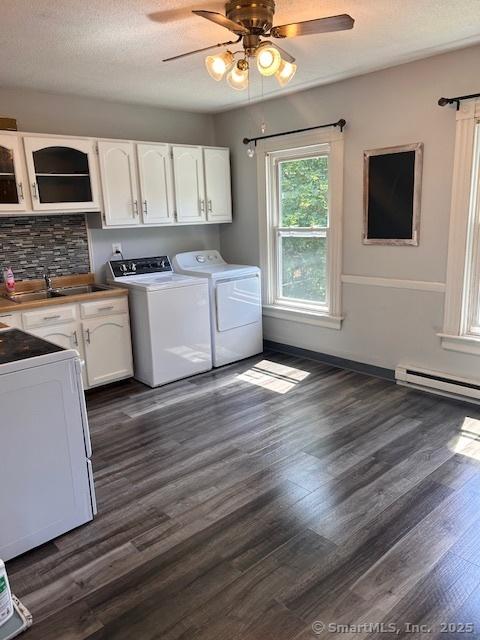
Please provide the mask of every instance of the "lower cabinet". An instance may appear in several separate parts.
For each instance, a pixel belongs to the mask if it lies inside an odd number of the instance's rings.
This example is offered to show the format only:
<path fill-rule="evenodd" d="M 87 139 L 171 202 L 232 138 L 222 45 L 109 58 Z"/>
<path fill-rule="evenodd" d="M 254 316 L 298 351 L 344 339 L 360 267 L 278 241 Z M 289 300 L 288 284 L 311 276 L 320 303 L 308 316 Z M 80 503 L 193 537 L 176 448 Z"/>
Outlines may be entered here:
<path fill-rule="evenodd" d="M 82 321 L 83 334 L 85 349 L 87 378 L 89 387 L 105 384 L 114 380 L 127 377 L 132 374 L 132 359 L 131 340 L 128 314 L 119 314 L 110 316 L 90 319 Z"/>
<path fill-rule="evenodd" d="M 84 365 L 82 369 L 83 384 L 86 389 L 129 377 L 133 374 L 132 351 L 127 297 L 97 301 L 91 301 L 75 305 L 49 306 L 37 310 L 14 314 L 5 314 L 4 319 L 0 316 L 0 321 L 10 326 L 16 326 L 66 349 L 77 349 Z"/>

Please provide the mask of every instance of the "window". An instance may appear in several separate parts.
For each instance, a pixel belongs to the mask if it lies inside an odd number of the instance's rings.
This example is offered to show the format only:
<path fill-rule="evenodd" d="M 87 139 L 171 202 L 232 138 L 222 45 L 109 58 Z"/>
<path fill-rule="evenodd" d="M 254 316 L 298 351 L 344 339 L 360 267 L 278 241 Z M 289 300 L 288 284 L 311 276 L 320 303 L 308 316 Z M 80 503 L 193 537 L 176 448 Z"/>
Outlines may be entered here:
<path fill-rule="evenodd" d="M 330 132 L 331 139 L 317 144 L 297 145 L 301 140 L 296 139 L 289 148 L 272 147 L 261 149 L 259 155 L 259 177 L 262 269 L 264 280 L 265 314 L 290 319 L 340 328 L 341 214 L 343 142 L 342 133 Z M 320 139 L 327 138 L 323 131 Z M 285 145 L 285 139 L 280 144 Z"/>
<path fill-rule="evenodd" d="M 306 156 L 292 157 L 288 153 L 282 152 L 270 156 L 271 181 L 274 186 L 277 205 L 272 213 L 272 220 L 277 243 L 276 262 L 275 302 L 312 307 L 326 308 L 327 302 L 326 260 L 327 256 L 329 204 L 328 153 L 320 155 L 311 155 L 311 150 Z"/>
<path fill-rule="evenodd" d="M 444 331 L 441 335 L 443 348 L 480 355 L 480 101 L 461 104 L 461 108 L 457 113 L 457 125 L 451 212 Z"/>

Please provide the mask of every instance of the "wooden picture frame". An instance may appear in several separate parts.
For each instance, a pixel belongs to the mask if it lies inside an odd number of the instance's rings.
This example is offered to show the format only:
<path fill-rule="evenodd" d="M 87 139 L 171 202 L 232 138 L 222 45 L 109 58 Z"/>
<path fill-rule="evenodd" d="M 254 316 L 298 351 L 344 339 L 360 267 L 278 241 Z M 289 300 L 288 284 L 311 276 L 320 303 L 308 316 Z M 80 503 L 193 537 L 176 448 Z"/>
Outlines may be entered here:
<path fill-rule="evenodd" d="M 364 151 L 364 208 L 363 245 L 418 246 L 419 242 L 423 154 L 423 143 L 415 143 L 407 145 Z"/>

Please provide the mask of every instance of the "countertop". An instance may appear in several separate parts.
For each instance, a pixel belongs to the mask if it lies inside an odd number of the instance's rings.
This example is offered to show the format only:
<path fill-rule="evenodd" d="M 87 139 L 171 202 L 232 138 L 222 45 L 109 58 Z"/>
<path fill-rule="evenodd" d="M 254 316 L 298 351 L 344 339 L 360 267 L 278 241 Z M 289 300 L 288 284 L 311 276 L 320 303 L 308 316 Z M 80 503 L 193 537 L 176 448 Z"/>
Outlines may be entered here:
<path fill-rule="evenodd" d="M 27 310 L 50 306 L 54 306 L 84 302 L 122 296 L 128 296 L 128 291 L 121 287 L 111 287 L 105 290 L 62 297 L 55 297 L 50 299 L 16 303 L 0 296 L 0 313 L 21 312 Z M 91 284 L 94 284 L 94 274 L 81 274 L 83 275 L 63 276 L 51 279 L 53 288 Z M 45 285 L 43 280 L 26 280 L 16 283 L 16 292 L 36 291 L 44 289 Z M 5 290 L 1 286 L 0 293 L 3 294 Z"/>
<path fill-rule="evenodd" d="M 0 365 L 8 363 L 57 352 L 63 350 L 63 348 L 21 330 L 12 328 L 0 334 Z"/>

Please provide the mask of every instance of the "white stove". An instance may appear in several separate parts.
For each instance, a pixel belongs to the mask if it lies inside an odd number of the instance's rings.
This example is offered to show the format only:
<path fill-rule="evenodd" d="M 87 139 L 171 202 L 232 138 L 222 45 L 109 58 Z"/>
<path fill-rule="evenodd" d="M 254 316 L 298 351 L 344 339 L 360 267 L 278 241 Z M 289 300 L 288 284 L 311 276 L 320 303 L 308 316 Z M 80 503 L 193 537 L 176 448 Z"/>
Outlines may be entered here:
<path fill-rule="evenodd" d="M 195 278 L 174 273 L 167 255 L 134 259 L 110 261 L 108 265 L 108 281 L 116 285 L 128 288 L 133 345 L 135 378 L 152 387 L 190 376 L 211 369 L 212 364 L 208 288 L 207 284 Z"/>
<path fill-rule="evenodd" d="M 14 328 L 0 330 L 0 404 L 2 408 L 2 417 L 0 421 L 0 438 L 2 451 L 0 505 L 2 520 L 0 528 L 0 557 L 7 561 L 94 519 L 96 508 L 91 458 L 92 452 L 81 375 L 81 365 L 77 350 L 63 348 Z"/>

